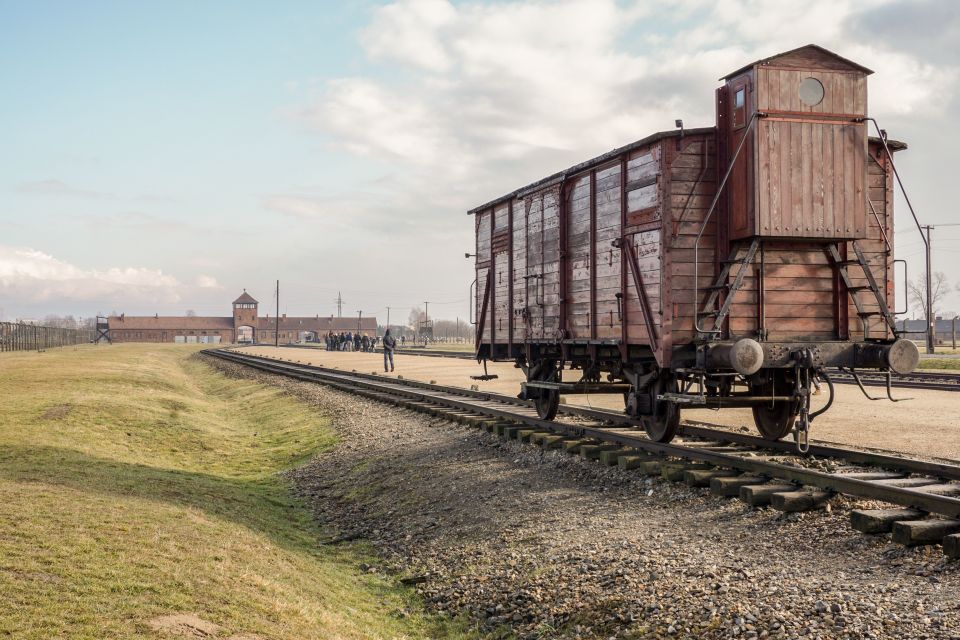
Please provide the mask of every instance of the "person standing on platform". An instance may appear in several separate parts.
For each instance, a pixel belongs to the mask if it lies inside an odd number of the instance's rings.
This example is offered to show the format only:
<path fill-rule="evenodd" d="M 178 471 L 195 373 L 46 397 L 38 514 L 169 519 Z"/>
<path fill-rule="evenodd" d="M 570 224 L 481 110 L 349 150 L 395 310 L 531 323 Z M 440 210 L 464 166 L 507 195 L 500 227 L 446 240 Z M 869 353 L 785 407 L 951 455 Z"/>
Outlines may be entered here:
<path fill-rule="evenodd" d="M 383 338 L 384 366 L 385 372 L 394 372 L 394 352 L 396 345 L 396 341 L 391 334 L 390 329 L 387 329 Z"/>

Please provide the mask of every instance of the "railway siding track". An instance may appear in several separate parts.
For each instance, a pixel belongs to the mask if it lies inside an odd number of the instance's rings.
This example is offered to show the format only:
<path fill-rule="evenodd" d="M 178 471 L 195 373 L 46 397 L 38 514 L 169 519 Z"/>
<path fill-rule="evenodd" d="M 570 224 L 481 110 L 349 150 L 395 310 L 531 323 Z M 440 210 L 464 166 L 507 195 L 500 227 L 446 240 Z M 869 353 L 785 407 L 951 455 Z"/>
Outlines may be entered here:
<path fill-rule="evenodd" d="M 797 456 L 789 442 L 771 442 L 753 436 L 685 424 L 681 440 L 666 444 L 651 441 L 638 430 L 638 424 L 617 413 L 565 405 L 561 407 L 562 421 L 542 421 L 526 403 L 504 395 L 321 367 L 222 350 L 207 351 L 211 355 L 260 370 L 325 385 L 381 401 L 478 425 L 503 436 L 527 441 L 548 448 L 560 448 L 586 458 L 698 486 L 708 486 L 718 496 L 737 497 L 754 506 L 767 504 L 786 512 L 828 507 L 830 497 L 840 494 L 884 502 L 899 507 L 851 511 L 851 526 L 866 533 L 892 532 L 893 541 L 908 545 L 942 543 L 946 555 L 960 559 L 960 466 L 834 446 L 812 445 L 809 459 Z"/>
<path fill-rule="evenodd" d="M 917 371 L 904 375 L 893 375 L 892 384 L 894 389 L 921 389 L 960 392 L 960 374 L 926 371 Z M 474 360 L 474 354 L 466 352 L 410 348 L 396 350 L 396 354 Z M 865 387 L 886 387 L 886 376 L 873 372 L 864 371 L 858 373 L 862 382 Z M 839 384 L 856 384 L 855 378 L 848 373 L 837 370 L 829 370 L 830 376 L 833 382 Z M 323 351 L 319 348 L 302 345 L 281 345 L 285 348 L 307 349 L 317 351 Z"/>

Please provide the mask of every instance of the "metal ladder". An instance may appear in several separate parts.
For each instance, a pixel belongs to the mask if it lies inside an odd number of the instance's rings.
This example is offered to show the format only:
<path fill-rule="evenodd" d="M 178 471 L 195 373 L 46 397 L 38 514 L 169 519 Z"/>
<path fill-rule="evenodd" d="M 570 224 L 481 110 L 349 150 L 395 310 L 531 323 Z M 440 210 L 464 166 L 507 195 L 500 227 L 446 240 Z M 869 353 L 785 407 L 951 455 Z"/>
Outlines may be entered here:
<path fill-rule="evenodd" d="M 741 256 L 741 252 L 745 246 L 739 242 L 733 249 L 729 258 L 722 262 L 723 266 L 713 285 L 706 288 L 710 293 L 701 311 L 696 312 L 698 321 L 702 318 L 714 318 L 713 329 L 701 329 L 701 333 L 714 334 L 720 334 L 722 330 L 722 325 L 730 311 L 734 299 L 743 284 L 747 266 L 752 263 L 761 240 L 755 236 L 746 248 L 746 252 Z M 738 264 L 741 266 L 732 283 L 728 282 L 729 275 L 733 266 Z M 728 294 L 719 309 L 715 308 L 721 292 L 726 290 Z"/>
<path fill-rule="evenodd" d="M 882 316 L 895 337 L 899 335 L 894 318 L 871 270 L 865 256 L 856 241 L 851 241 L 857 259 L 842 259 L 835 244 L 828 245 L 826 249 L 835 269 L 843 282 L 850 297 L 853 301 L 862 324 L 865 338 L 868 332 L 867 318 L 874 316 Z M 868 290 L 872 291 L 877 302 L 878 311 L 867 311 L 857 294 Z M 864 285 L 853 285 L 847 268 L 851 266 L 859 266 L 863 272 L 868 284 Z"/>

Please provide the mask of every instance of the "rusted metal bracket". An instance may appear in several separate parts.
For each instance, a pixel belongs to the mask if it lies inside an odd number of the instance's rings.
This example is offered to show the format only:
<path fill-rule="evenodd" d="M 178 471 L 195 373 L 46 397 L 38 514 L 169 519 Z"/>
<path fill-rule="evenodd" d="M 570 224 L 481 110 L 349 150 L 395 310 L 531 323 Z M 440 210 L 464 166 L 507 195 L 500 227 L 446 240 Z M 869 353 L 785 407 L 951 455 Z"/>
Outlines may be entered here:
<path fill-rule="evenodd" d="M 492 286 L 491 270 L 490 268 L 487 275 L 485 291 L 481 307 L 480 315 L 477 320 L 477 326 L 475 350 L 478 350 L 482 339 L 488 305 Z"/>
<path fill-rule="evenodd" d="M 613 246 L 621 249 L 621 251 L 626 250 L 628 261 L 634 281 L 644 318 L 650 337 L 654 342 L 659 340 L 659 335 L 656 327 L 647 295 L 644 280 L 639 267 L 638 259 L 633 244 L 629 242 L 625 242 L 620 237 L 612 242 Z"/>

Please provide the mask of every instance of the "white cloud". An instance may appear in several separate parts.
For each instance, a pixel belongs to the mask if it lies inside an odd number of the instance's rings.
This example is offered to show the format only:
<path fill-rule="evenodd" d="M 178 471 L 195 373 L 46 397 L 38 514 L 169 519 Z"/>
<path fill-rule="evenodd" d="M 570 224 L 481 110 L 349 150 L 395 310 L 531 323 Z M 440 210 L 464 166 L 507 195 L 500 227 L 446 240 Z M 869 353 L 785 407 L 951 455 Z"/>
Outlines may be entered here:
<path fill-rule="evenodd" d="M 201 273 L 194 278 L 194 286 L 204 289 L 222 289 L 223 287 L 219 283 L 216 278 Z"/>
<path fill-rule="evenodd" d="M 29 304 L 70 301 L 76 302 L 136 304 L 149 302 L 162 303 L 175 303 L 180 301 L 186 287 L 174 277 L 160 270 L 141 267 L 111 267 L 104 269 L 85 269 L 35 249 L 0 245 L 0 296 L 14 303 Z M 198 276 L 196 286 L 204 288 L 218 286 L 215 279 L 209 276 Z"/>
<path fill-rule="evenodd" d="M 109 199 L 115 197 L 111 194 L 75 187 L 57 179 L 47 179 L 36 181 L 24 182 L 17 185 L 17 191 L 28 194 L 50 196 L 64 196 L 94 199 Z"/>
<path fill-rule="evenodd" d="M 398 173 L 390 206 L 410 220 L 454 225 L 454 214 L 564 167 L 659 130 L 672 128 L 675 117 L 683 118 L 688 127 L 714 124 L 713 92 L 719 76 L 757 59 L 813 41 L 882 72 L 871 80 L 871 110 L 878 115 L 922 114 L 944 109 L 956 90 L 956 69 L 920 60 L 877 39 L 851 37 L 845 24 L 853 17 L 887 1 L 813 0 L 794 5 L 743 0 L 695 1 L 656 5 L 641 1 L 629 6 L 610 0 L 568 0 L 560 2 L 453 3 L 442 0 L 401 0 L 377 9 L 360 39 L 369 59 L 380 67 L 378 75 L 331 79 L 322 93 L 296 113 L 299 120 L 331 136 L 335 148 L 392 165 Z M 268 208 L 303 218 L 325 217 L 325 203 L 288 194 L 266 202 Z M 357 204 L 360 220 L 376 209 Z"/>

